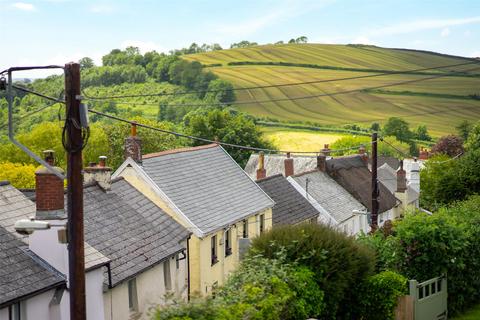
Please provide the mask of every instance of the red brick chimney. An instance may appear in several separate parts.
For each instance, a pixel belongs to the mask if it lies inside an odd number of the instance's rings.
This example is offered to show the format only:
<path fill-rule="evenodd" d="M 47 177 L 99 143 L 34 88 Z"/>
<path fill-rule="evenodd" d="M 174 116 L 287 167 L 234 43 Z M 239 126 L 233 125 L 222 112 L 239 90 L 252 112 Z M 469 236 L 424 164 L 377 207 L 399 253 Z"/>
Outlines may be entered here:
<path fill-rule="evenodd" d="M 398 192 L 402 193 L 406 191 L 407 187 L 406 175 L 406 171 L 403 168 L 403 160 L 401 160 L 400 163 L 400 167 L 397 171 L 397 188 L 396 192 Z"/>
<path fill-rule="evenodd" d="M 322 154 L 326 156 L 329 156 L 331 152 L 331 149 L 329 148 L 329 144 L 324 144 L 324 148 L 321 151 Z"/>
<path fill-rule="evenodd" d="M 429 154 L 428 150 L 423 148 L 422 146 L 420 149 L 419 155 L 419 159 L 422 160 L 428 160 L 429 156 Z"/>
<path fill-rule="evenodd" d="M 322 153 L 320 153 L 317 157 L 317 168 L 319 171 L 326 172 L 326 156 Z"/>
<path fill-rule="evenodd" d="M 100 156 L 98 165 L 94 163 L 90 163 L 89 166 L 84 168 L 84 183 L 97 182 L 99 186 L 105 190 L 109 190 L 111 187 L 111 176 L 112 168 L 106 166 L 106 162 L 107 156 Z"/>
<path fill-rule="evenodd" d="M 264 153 L 262 150 L 259 154 L 258 161 L 258 168 L 256 172 L 256 178 L 257 180 L 262 179 L 266 177 L 266 170 L 264 166 Z"/>
<path fill-rule="evenodd" d="M 131 135 L 127 138 L 125 140 L 125 146 L 124 155 L 125 159 L 129 158 L 130 157 L 131 158 L 136 162 L 141 165 L 142 163 L 141 144 L 141 140 L 137 135 L 137 128 L 135 123 L 133 123 L 131 127 Z"/>
<path fill-rule="evenodd" d="M 64 203 L 64 182 L 53 173 L 43 166 L 35 171 L 35 176 L 36 186 L 35 190 L 36 194 L 36 219 L 41 220 L 49 220 L 51 219 L 55 220 L 65 218 Z M 54 150 L 45 150 L 44 155 L 45 161 L 52 166 L 54 166 Z M 57 167 L 53 167 L 57 170 L 63 173 L 63 169 Z"/>
<path fill-rule="evenodd" d="M 358 154 L 361 155 L 362 160 L 366 163 L 364 164 L 368 164 L 368 161 L 369 159 L 367 151 L 364 145 L 362 145 L 359 147 Z"/>
<path fill-rule="evenodd" d="M 287 157 L 284 161 L 285 173 L 285 177 L 288 177 L 294 174 L 294 165 L 293 158 L 290 157 L 290 153 L 288 151 L 287 156 Z"/>

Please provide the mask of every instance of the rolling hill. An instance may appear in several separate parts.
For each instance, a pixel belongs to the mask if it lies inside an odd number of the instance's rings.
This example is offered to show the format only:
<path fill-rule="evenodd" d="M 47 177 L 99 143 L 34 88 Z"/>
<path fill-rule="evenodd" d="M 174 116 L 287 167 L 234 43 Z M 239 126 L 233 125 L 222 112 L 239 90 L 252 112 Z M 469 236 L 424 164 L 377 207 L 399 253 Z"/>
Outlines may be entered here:
<path fill-rule="evenodd" d="M 348 124 L 357 124 L 368 127 L 372 122 L 385 122 L 389 117 L 396 116 L 404 118 L 414 127 L 420 124 L 426 124 L 431 134 L 437 136 L 455 131 L 455 126 L 465 119 L 473 121 L 480 118 L 480 61 L 476 64 L 442 68 L 407 74 L 392 74 L 376 77 L 333 82 L 314 83 L 299 85 L 236 91 L 237 101 L 252 101 L 252 103 L 238 106 L 242 110 L 257 116 L 284 121 L 313 122 L 325 125 L 341 126 Z M 359 45 L 286 44 L 284 45 L 268 45 L 217 51 L 182 56 L 187 60 L 198 61 L 220 77 L 233 83 L 236 88 L 344 78 L 371 75 L 390 70 L 403 71 L 468 63 L 471 59 L 423 51 L 400 49 L 392 49 Z M 292 98 L 375 87 L 418 79 L 423 79 L 449 72 L 456 72 L 456 76 L 451 76 L 369 90 L 292 101 L 260 102 L 264 100 Z"/>

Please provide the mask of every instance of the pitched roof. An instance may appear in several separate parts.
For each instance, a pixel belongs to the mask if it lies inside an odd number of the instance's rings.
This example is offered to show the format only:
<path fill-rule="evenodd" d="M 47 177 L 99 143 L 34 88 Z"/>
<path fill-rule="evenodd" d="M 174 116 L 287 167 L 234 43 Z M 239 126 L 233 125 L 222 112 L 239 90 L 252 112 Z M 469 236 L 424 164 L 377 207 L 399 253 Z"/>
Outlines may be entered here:
<path fill-rule="evenodd" d="M 397 178 L 396 171 L 391 167 L 389 165 L 385 163 L 377 169 L 377 176 L 379 181 L 393 194 L 396 192 L 397 186 Z"/>
<path fill-rule="evenodd" d="M 7 182 L 0 182 L 0 227 L 4 228 L 14 236 L 21 240 L 26 244 L 28 238 L 17 233 L 14 228 L 14 224 L 17 220 L 30 218 L 35 216 L 36 212 L 36 207 L 34 202 L 27 198 L 24 194 Z M 104 265 L 110 261 L 86 243 L 85 244 L 85 267 L 87 271 Z"/>
<path fill-rule="evenodd" d="M 273 225 L 284 224 L 296 224 L 319 216 L 319 212 L 291 185 L 286 178 L 279 174 L 259 180 L 257 180 L 257 184 L 276 202 L 273 208 Z"/>
<path fill-rule="evenodd" d="M 362 159 L 360 155 L 354 155 L 345 157 L 333 158 L 327 161 L 327 171 L 330 176 L 360 202 L 371 211 L 371 173 Z M 397 200 L 391 192 L 379 181 L 379 213 L 386 212 L 397 205 Z"/>
<path fill-rule="evenodd" d="M 379 168 L 386 164 L 395 170 L 399 168 L 400 162 L 400 160 L 394 157 L 388 156 L 384 156 L 380 155 L 377 159 L 377 168 Z M 369 158 L 369 165 L 371 165 L 371 158 Z"/>
<path fill-rule="evenodd" d="M 272 176 L 278 174 L 284 175 L 285 169 L 284 165 L 285 155 L 277 155 L 272 154 L 268 155 L 264 155 L 264 166 L 266 170 L 266 176 Z M 293 155 L 294 169 L 294 173 L 299 173 L 314 170 L 317 165 L 317 161 L 315 156 L 299 156 Z M 252 154 L 249 159 L 245 167 L 245 171 L 252 179 L 256 179 L 256 172 L 258 165 L 258 154 Z"/>
<path fill-rule="evenodd" d="M 25 299 L 29 296 L 33 296 L 57 287 L 65 285 L 65 280 L 62 276 L 46 263 L 25 248 L 25 244 L 4 228 L 0 226 L 0 309 L 19 300 Z"/>
<path fill-rule="evenodd" d="M 84 188 L 85 240 L 104 255 L 111 259 L 112 287 L 155 265 L 178 252 L 184 250 L 180 243 L 188 237 L 190 233 L 180 225 L 126 181 L 120 178 L 112 181 L 111 192 L 106 192 L 94 183 Z"/>
<path fill-rule="evenodd" d="M 147 155 L 143 159 L 143 169 L 153 181 L 167 196 L 176 206 L 204 235 L 268 208 L 273 207 L 274 202 L 267 196 L 259 186 L 254 183 L 220 145 L 214 144 L 205 146 L 168 151 L 151 156 Z"/>
<path fill-rule="evenodd" d="M 316 201 L 339 223 L 343 222 L 353 216 L 353 210 L 365 210 L 365 207 L 358 201 L 346 190 L 334 180 L 326 173 L 318 170 L 314 170 L 303 174 L 295 175 L 291 177 L 297 184 L 307 191 L 309 196 L 310 196 Z"/>

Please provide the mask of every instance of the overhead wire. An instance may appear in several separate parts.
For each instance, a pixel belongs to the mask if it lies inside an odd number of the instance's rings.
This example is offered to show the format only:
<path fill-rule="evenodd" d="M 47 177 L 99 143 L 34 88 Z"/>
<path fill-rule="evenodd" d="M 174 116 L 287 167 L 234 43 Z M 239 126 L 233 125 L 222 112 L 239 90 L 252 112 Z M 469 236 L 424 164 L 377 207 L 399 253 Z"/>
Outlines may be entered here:
<path fill-rule="evenodd" d="M 444 68 L 455 67 L 474 64 L 478 63 L 478 61 L 471 61 L 466 63 L 454 64 L 432 67 L 407 70 L 402 71 L 398 70 L 385 71 L 380 73 L 358 76 L 328 79 L 324 79 L 308 81 L 279 84 L 262 85 L 258 86 L 242 87 L 228 89 L 228 91 L 237 91 L 261 89 L 282 87 L 312 84 L 320 83 L 335 82 L 368 78 L 400 74 L 400 75 L 407 74 L 414 74 L 417 72 L 440 69 Z M 197 90 L 174 92 L 167 92 L 143 94 L 120 95 L 104 96 L 89 96 L 83 89 L 82 94 L 89 100 L 109 100 L 125 98 L 150 97 L 175 96 L 181 95 L 205 93 L 216 93 L 225 91 L 223 90 L 212 90 L 207 89 L 205 90 Z M 465 71 L 458 71 L 458 73 L 462 73 Z"/>

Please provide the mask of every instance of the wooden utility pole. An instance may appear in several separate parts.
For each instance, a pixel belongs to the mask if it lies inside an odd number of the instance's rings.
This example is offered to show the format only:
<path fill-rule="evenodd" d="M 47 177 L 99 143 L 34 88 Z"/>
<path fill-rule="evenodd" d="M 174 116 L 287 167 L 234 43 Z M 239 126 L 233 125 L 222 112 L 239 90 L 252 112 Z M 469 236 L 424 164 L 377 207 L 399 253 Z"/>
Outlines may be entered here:
<path fill-rule="evenodd" d="M 377 131 L 372 134 L 372 160 L 371 164 L 372 180 L 372 186 L 371 190 L 372 192 L 371 215 L 371 230 L 374 231 L 378 228 L 378 216 L 379 206 L 378 197 L 379 193 L 377 177 Z"/>
<path fill-rule="evenodd" d="M 82 150 L 83 144 L 82 130 L 80 123 L 80 67 L 79 63 L 69 63 L 65 65 L 65 84 L 66 118 L 65 122 L 66 130 L 66 137 L 65 146 L 67 150 L 67 183 L 68 239 L 69 267 L 69 276 L 68 280 L 70 295 L 70 320 L 86 320 L 85 268 L 84 259 L 84 226 L 83 203 Z"/>

